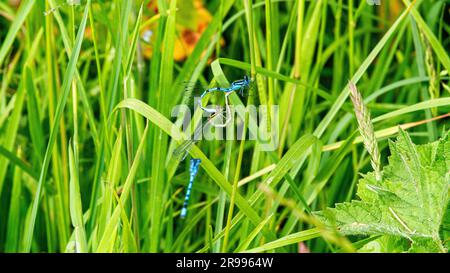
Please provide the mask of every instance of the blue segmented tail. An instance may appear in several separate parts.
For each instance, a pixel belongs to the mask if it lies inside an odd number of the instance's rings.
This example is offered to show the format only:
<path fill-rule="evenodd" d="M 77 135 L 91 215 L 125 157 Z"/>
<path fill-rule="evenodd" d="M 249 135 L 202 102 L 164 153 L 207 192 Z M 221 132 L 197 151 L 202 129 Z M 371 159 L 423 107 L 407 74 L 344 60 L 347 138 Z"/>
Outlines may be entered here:
<path fill-rule="evenodd" d="M 180 216 L 181 218 L 185 218 L 187 213 L 187 207 L 190 197 L 190 195 L 194 180 L 198 172 L 201 161 L 202 160 L 194 158 L 190 160 L 190 178 L 186 193 L 186 195 L 184 201 L 183 206 L 181 210 Z"/>

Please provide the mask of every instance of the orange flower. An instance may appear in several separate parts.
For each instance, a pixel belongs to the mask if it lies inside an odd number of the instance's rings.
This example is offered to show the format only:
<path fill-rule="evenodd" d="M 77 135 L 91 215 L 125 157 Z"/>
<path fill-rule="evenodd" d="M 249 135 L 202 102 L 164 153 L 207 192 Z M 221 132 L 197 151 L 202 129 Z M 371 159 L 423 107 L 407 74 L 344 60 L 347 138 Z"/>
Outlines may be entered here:
<path fill-rule="evenodd" d="M 191 54 L 202 34 L 212 20 L 212 17 L 210 13 L 203 5 L 202 0 L 185 0 L 180 2 L 177 11 L 176 32 L 176 38 L 174 48 L 174 59 L 177 61 L 182 61 L 185 59 Z M 157 27 L 157 22 L 143 29 L 141 33 L 141 37 L 144 41 L 143 51 L 146 58 L 151 58 L 153 49 L 152 45 L 154 41 L 153 34 Z M 155 16 L 158 12 L 157 2 L 153 0 L 147 5 L 148 11 Z"/>
<path fill-rule="evenodd" d="M 378 8 L 378 12 L 380 17 L 385 19 L 392 23 L 400 16 L 400 14 L 404 8 L 404 6 L 401 0 L 392 0 L 388 1 L 385 2 L 388 6 L 388 8 L 382 5 L 380 5 L 376 8 Z M 384 28 L 384 27 L 388 27 L 381 23 L 380 22 L 380 26 Z"/>

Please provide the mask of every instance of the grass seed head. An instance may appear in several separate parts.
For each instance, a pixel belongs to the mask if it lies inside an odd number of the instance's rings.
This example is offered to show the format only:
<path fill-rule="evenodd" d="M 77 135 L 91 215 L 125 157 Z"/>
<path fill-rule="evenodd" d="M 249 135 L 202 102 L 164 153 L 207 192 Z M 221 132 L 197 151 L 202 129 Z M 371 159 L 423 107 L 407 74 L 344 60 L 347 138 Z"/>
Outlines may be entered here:
<path fill-rule="evenodd" d="M 371 165 L 375 172 L 375 176 L 377 180 L 381 180 L 381 171 L 380 154 L 372 122 L 370 117 L 370 113 L 363 101 L 363 99 L 355 84 L 349 81 L 350 97 L 353 104 L 356 117 L 358 124 L 358 128 L 363 140 L 364 145 L 369 154 L 371 158 Z"/>

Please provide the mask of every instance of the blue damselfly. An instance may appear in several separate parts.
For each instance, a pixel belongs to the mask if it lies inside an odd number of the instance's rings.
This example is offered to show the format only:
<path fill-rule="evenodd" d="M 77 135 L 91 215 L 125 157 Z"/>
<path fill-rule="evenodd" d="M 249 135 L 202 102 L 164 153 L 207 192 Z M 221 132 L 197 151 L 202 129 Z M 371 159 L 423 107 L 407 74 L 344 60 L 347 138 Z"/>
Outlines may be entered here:
<path fill-rule="evenodd" d="M 244 76 L 244 79 L 235 81 L 228 87 L 225 88 L 221 87 L 215 87 L 206 89 L 202 94 L 199 100 L 199 104 L 202 110 L 212 114 L 208 119 L 208 123 L 215 127 L 224 127 L 228 124 L 232 117 L 228 96 L 237 91 L 243 96 L 243 89 L 250 87 L 251 82 L 250 77 Z M 181 210 L 180 217 L 185 219 L 187 212 L 187 208 L 194 180 L 198 172 L 201 160 L 197 158 L 192 158 L 190 161 L 190 177 L 183 205 Z M 224 93 L 225 101 L 225 111 L 220 107 L 213 109 L 203 107 L 202 101 L 205 95 L 213 92 L 220 92 Z M 195 138 L 201 129 L 202 131 L 202 126 L 199 126 L 194 133 L 194 138 L 184 141 L 174 150 L 173 154 L 175 158 L 183 157 L 180 160 L 183 161 L 192 147 L 197 141 Z M 215 124 L 214 122 L 218 117 L 225 118 L 225 122 L 221 124 Z M 183 101 L 186 102 L 192 93 L 192 88 L 184 97 Z M 221 112 L 226 112 L 225 116 Z"/>
<path fill-rule="evenodd" d="M 189 182 L 186 193 L 183 205 L 181 211 L 180 216 L 181 218 L 185 218 L 187 214 L 187 206 L 189 202 L 191 191 L 193 184 L 195 178 L 198 172 L 201 161 L 200 159 L 194 158 L 190 160 L 190 175 Z"/>
<path fill-rule="evenodd" d="M 229 86 L 231 87 L 217 87 L 209 88 L 204 91 L 200 97 L 199 102 L 199 104 L 202 110 L 206 112 L 212 113 L 216 113 L 218 111 L 215 109 L 211 109 L 204 107 L 202 101 L 205 96 L 209 93 L 216 92 L 222 92 L 225 94 L 226 98 L 226 103 L 228 103 L 228 97 L 231 93 L 239 90 L 239 94 L 243 95 L 243 90 L 246 88 L 250 87 L 251 81 L 249 77 L 244 75 L 244 79 L 235 81 Z"/>

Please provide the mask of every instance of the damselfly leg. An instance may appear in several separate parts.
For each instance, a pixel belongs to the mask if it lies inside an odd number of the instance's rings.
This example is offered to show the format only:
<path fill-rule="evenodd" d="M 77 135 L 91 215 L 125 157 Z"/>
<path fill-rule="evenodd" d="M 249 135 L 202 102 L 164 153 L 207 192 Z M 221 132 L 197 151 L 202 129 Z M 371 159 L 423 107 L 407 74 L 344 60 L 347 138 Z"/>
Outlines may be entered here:
<path fill-rule="evenodd" d="M 214 114 L 218 112 L 216 109 L 212 108 L 206 108 L 203 104 L 203 99 L 207 94 L 215 92 L 219 92 L 223 93 L 226 97 L 225 101 L 227 105 L 227 108 L 229 108 L 228 103 L 228 95 L 229 95 L 234 92 L 238 91 L 240 95 L 244 96 L 244 89 L 245 89 L 250 87 L 252 82 L 250 78 L 246 76 L 245 75 L 243 79 L 232 82 L 230 86 L 228 87 L 215 87 L 206 89 L 202 94 L 199 100 L 199 105 L 202 110 L 206 112 Z"/>
<path fill-rule="evenodd" d="M 225 93 L 225 105 L 226 103 L 225 111 L 218 111 L 216 112 L 208 118 L 208 123 L 212 123 L 212 126 L 222 128 L 227 126 L 231 120 L 232 116 L 231 108 L 230 108 L 228 96 L 233 92 L 227 92 L 229 93 Z M 224 121 L 222 120 L 225 119 L 225 122 L 219 123 L 214 122 L 218 120 Z"/>

